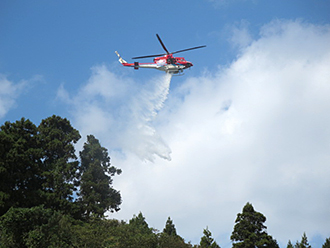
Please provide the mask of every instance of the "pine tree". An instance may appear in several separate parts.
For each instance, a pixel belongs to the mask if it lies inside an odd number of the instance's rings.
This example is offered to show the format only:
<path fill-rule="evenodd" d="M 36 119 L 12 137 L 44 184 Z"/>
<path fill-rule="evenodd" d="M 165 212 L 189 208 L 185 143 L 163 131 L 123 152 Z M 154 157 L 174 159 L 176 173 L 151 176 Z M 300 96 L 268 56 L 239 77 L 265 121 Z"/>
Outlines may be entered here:
<path fill-rule="evenodd" d="M 135 214 L 129 222 L 129 224 L 125 224 L 120 226 L 117 233 L 118 245 L 112 247 L 124 248 L 128 247 L 141 248 L 152 248 L 157 247 L 157 234 L 153 233 L 153 229 L 149 227 L 141 211 L 137 216 Z"/>
<path fill-rule="evenodd" d="M 322 248 L 330 248 L 330 237 L 326 239 L 325 242 L 322 246 Z"/>
<path fill-rule="evenodd" d="M 54 209 L 61 210 L 70 213 L 73 207 L 72 200 L 73 202 L 73 192 L 76 191 L 77 177 L 79 163 L 75 154 L 75 150 L 74 145 L 81 137 L 78 131 L 72 127 L 69 121 L 65 118 L 53 115 L 54 116 L 44 119 L 38 127 L 39 136 L 38 137 L 40 144 L 43 150 L 43 170 L 42 177 L 44 178 L 43 189 L 43 194 L 45 199 L 44 203 L 46 207 L 50 207 Z"/>
<path fill-rule="evenodd" d="M 176 236 L 177 234 L 175 226 L 173 222 L 169 216 L 166 222 L 165 228 L 163 229 L 163 233 L 165 233 L 171 236 Z"/>
<path fill-rule="evenodd" d="M 301 244 L 301 248 L 311 248 L 311 246 L 308 241 L 306 234 L 305 232 L 302 237 Z"/>
<path fill-rule="evenodd" d="M 0 127 L 0 211 L 0 216 L 7 212 L 7 211 L 11 206 L 22 207 L 30 207 L 43 203 L 42 199 L 40 195 L 41 186 L 43 182 L 42 173 L 42 150 L 38 143 L 38 133 L 37 128 L 30 120 L 22 119 L 13 123 L 7 122 Z"/>
<path fill-rule="evenodd" d="M 53 210 L 49 208 L 45 209 L 42 205 L 30 208 L 15 208 L 13 207 L 8 210 L 6 214 L 1 217 L 0 226 L 0 247 L 62 247 L 60 248 L 73 247 L 72 242 L 75 238 L 72 231 L 72 226 L 73 220 L 70 216 L 66 215 L 59 211 Z"/>
<path fill-rule="evenodd" d="M 287 248 L 294 248 L 294 247 L 290 240 L 289 239 L 287 246 Z"/>
<path fill-rule="evenodd" d="M 58 116 L 53 116 L 43 120 L 37 128 L 31 121 L 23 119 L 14 123 L 6 122 L 0 129 L 0 175 L 3 180 L 0 180 L 0 215 L 4 214 L 11 206 L 18 207 L 30 207 L 37 206 L 42 204 L 46 207 L 63 211 L 70 214 L 73 208 L 73 193 L 75 189 L 74 183 L 77 178 L 78 163 L 73 144 L 77 142 L 80 137 L 79 132 L 72 127 L 69 121 Z"/>
<path fill-rule="evenodd" d="M 113 211 L 118 211 L 121 203 L 121 196 L 119 192 L 111 187 L 112 181 L 112 176 L 121 174 L 121 170 L 116 168 L 110 164 L 110 158 L 108 155 L 107 149 L 101 146 L 99 142 L 93 135 L 88 135 L 87 141 L 84 145 L 83 150 L 80 154 L 81 161 L 81 165 L 80 169 L 81 173 L 79 200 L 83 209 L 83 214 L 87 219 L 91 216 L 99 217 L 103 217 L 105 212 L 108 210 Z"/>
<path fill-rule="evenodd" d="M 188 245 L 190 244 L 186 244 L 183 238 L 178 235 L 174 224 L 170 217 L 168 217 L 164 228 L 162 233 L 159 234 L 158 239 L 158 246 L 156 247 L 163 248 L 170 248 L 174 247 L 179 248 L 185 248 L 192 247 Z"/>
<path fill-rule="evenodd" d="M 267 234 L 266 230 L 266 226 L 264 224 L 266 218 L 262 213 L 256 212 L 251 204 L 247 203 L 243 208 L 243 211 L 237 215 L 233 232 L 232 231 L 231 239 L 234 243 L 233 244 L 233 248 L 246 248 L 265 247 L 278 248 L 277 242 L 271 236 Z"/>
<path fill-rule="evenodd" d="M 311 246 L 308 241 L 308 239 L 305 232 L 304 231 L 302 238 L 300 242 L 297 241 L 295 245 L 295 248 L 311 248 Z"/>
<path fill-rule="evenodd" d="M 200 244 L 200 248 L 220 248 L 220 246 L 216 243 L 212 237 L 212 235 L 207 226 L 203 231 L 204 236 L 201 239 Z"/>
<path fill-rule="evenodd" d="M 149 228 L 148 224 L 145 219 L 145 218 L 141 212 L 136 216 L 134 215 L 132 219 L 129 221 L 129 225 L 133 228 L 135 229 L 139 229 L 142 233 L 146 233 L 148 234 L 152 233 L 152 229 L 150 228 Z"/>

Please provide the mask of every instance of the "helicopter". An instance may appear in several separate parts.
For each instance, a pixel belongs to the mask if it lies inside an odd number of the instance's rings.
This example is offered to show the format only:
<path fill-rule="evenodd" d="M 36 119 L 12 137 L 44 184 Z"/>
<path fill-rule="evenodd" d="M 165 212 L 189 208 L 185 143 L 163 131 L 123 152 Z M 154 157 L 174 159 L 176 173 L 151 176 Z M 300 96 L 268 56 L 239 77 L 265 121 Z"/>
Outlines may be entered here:
<path fill-rule="evenodd" d="M 134 57 L 132 59 L 154 58 L 152 63 L 141 63 L 137 62 L 131 63 L 126 62 L 119 54 L 116 50 L 115 52 L 119 58 L 119 62 L 124 66 L 130 67 L 134 67 L 134 69 L 145 68 L 151 68 L 159 70 L 171 74 L 183 74 L 183 70 L 187 69 L 193 66 L 192 62 L 187 61 L 182 57 L 174 57 L 173 54 L 179 53 L 187 51 L 207 47 L 204 45 L 176 51 L 171 53 L 168 51 L 163 42 L 158 34 L 156 35 L 162 47 L 166 53 L 159 54 Z"/>

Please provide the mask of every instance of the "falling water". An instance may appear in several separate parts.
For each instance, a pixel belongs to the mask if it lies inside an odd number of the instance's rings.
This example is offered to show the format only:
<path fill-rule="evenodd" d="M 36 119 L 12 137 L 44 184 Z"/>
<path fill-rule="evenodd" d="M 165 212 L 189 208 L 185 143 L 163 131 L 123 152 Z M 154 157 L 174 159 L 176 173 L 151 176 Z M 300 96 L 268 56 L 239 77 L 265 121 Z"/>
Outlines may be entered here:
<path fill-rule="evenodd" d="M 153 161 L 155 155 L 165 159 L 170 160 L 170 156 L 171 150 L 160 135 L 157 132 L 153 124 L 158 112 L 162 109 L 169 93 L 169 89 L 172 76 L 171 74 L 165 74 L 154 78 L 148 82 L 138 95 L 133 100 L 131 106 L 131 122 L 134 126 L 130 125 L 129 130 L 130 139 L 136 139 L 136 143 L 131 148 L 139 157 L 145 160 Z"/>

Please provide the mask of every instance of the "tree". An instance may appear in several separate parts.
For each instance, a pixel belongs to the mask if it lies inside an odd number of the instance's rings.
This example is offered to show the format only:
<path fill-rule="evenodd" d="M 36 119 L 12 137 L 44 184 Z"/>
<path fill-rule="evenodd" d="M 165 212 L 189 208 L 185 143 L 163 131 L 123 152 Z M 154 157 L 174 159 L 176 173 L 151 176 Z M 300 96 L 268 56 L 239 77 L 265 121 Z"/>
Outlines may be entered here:
<path fill-rule="evenodd" d="M 212 235 L 207 226 L 203 231 L 204 236 L 201 239 L 200 244 L 200 248 L 220 248 L 220 246 L 216 243 L 212 237 Z"/>
<path fill-rule="evenodd" d="M 45 179 L 42 187 L 46 207 L 50 207 L 58 210 L 62 210 L 68 212 L 72 210 L 73 193 L 76 189 L 79 163 L 75 154 L 75 150 L 74 145 L 81 137 L 78 131 L 72 127 L 69 121 L 58 116 L 52 115 L 54 116 L 44 119 L 38 127 L 40 145 L 44 151 L 43 158 L 43 170 L 42 177 Z"/>
<path fill-rule="evenodd" d="M 80 153 L 81 163 L 80 170 L 81 174 L 79 200 L 82 205 L 84 217 L 88 218 L 92 215 L 99 217 L 103 217 L 105 212 L 108 210 L 112 211 L 118 211 L 121 203 L 121 196 L 119 192 L 111 187 L 112 181 L 112 177 L 116 174 L 120 174 L 122 170 L 110 165 L 110 158 L 108 155 L 107 149 L 101 146 L 99 142 L 93 135 L 87 136 L 87 141 L 84 145 L 83 149 Z"/>
<path fill-rule="evenodd" d="M 117 241 L 125 237 L 118 237 L 120 232 L 118 231 L 121 227 L 122 223 L 117 220 L 113 220 L 101 219 L 94 218 L 93 220 L 88 222 L 82 221 L 77 221 L 76 225 L 72 226 L 72 231 L 74 236 L 73 243 L 72 247 L 97 247 L 118 248 L 119 242 Z"/>
<path fill-rule="evenodd" d="M 190 247 L 189 245 L 185 243 L 184 239 L 178 235 L 174 224 L 170 217 L 169 216 L 166 222 L 165 227 L 162 233 L 159 234 L 158 239 L 159 239 L 158 243 L 158 247 L 161 248 L 170 248 L 174 247 L 179 248 L 185 248 Z"/>
<path fill-rule="evenodd" d="M 165 233 L 171 236 L 175 236 L 177 235 L 175 225 L 174 226 L 173 222 L 169 216 L 166 222 L 164 230 L 163 228 L 163 233 Z"/>
<path fill-rule="evenodd" d="M 185 243 L 184 239 L 178 235 L 174 236 L 175 235 L 169 235 L 166 233 L 162 233 L 159 235 L 158 242 L 158 246 L 156 247 L 163 248 L 174 248 L 172 247 L 179 248 L 187 248 L 191 247 L 190 245 Z"/>
<path fill-rule="evenodd" d="M 330 237 L 326 239 L 325 242 L 322 246 L 322 248 L 330 248 Z"/>
<path fill-rule="evenodd" d="M 150 234 L 151 232 L 152 234 L 152 230 L 153 229 L 149 228 L 148 224 L 145 219 L 145 218 L 141 212 L 136 216 L 135 214 L 133 217 L 129 222 L 129 225 L 135 229 L 139 229 L 141 232 Z"/>
<path fill-rule="evenodd" d="M 233 244 L 233 248 L 242 248 L 269 247 L 274 248 L 272 247 L 278 248 L 277 242 L 271 236 L 267 234 L 266 230 L 266 226 L 264 224 L 266 218 L 262 213 L 256 212 L 251 204 L 247 203 L 243 208 L 243 211 L 237 215 L 233 232 L 232 231 L 231 239 L 234 243 Z"/>
<path fill-rule="evenodd" d="M 289 239 L 287 246 L 287 248 L 294 248 L 294 247 L 290 240 Z"/>
<path fill-rule="evenodd" d="M 40 191 L 43 179 L 41 175 L 42 161 L 42 150 L 38 144 L 37 133 L 38 135 L 37 127 L 30 121 L 23 118 L 21 120 L 14 123 L 7 122 L 0 127 L 0 211 L 0 216 L 7 212 L 7 211 L 11 206 L 24 207 L 31 207 L 35 205 L 41 204 L 42 200 L 40 195 Z"/>
<path fill-rule="evenodd" d="M 55 115 L 42 121 L 38 128 L 29 120 L 22 119 L 13 123 L 7 122 L 0 128 L 0 175 L 2 180 L 0 180 L 0 215 L 2 215 L 11 207 L 16 207 L 27 208 L 44 204 L 45 207 L 63 211 L 71 214 L 73 207 L 73 192 L 76 190 L 75 185 L 77 181 L 78 163 L 73 144 L 81 138 L 79 132 L 71 126 L 68 120 Z"/>
<path fill-rule="evenodd" d="M 123 248 L 153 248 L 157 247 L 157 234 L 153 233 L 153 229 L 149 227 L 141 211 L 137 216 L 135 214 L 128 224 L 122 225 L 119 226 L 114 242 L 118 245 L 114 247 Z"/>
<path fill-rule="evenodd" d="M 0 246 L 5 247 L 72 247 L 71 243 L 74 237 L 71 232 L 73 219 L 70 216 L 64 215 L 61 212 L 50 209 L 46 209 L 42 206 L 36 206 L 38 207 L 26 208 L 12 208 L 0 218 Z"/>
<path fill-rule="evenodd" d="M 304 231 L 302 238 L 301 242 L 300 243 L 300 247 L 298 248 L 311 248 L 311 246 L 308 241 L 308 239 L 305 232 Z"/>
<path fill-rule="evenodd" d="M 310 244 L 309 243 L 307 238 L 306 233 L 303 233 L 303 235 L 301 241 L 302 242 L 298 242 L 298 240 L 295 245 L 295 248 L 311 248 Z"/>

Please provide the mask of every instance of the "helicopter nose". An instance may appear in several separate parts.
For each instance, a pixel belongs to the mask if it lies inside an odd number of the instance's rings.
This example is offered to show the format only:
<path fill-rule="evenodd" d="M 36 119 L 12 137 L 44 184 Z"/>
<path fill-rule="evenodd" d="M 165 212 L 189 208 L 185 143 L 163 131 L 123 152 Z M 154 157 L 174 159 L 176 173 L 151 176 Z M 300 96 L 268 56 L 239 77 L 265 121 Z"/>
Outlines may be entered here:
<path fill-rule="evenodd" d="M 186 67 L 188 68 L 193 66 L 194 65 L 190 62 L 187 62 Z"/>

